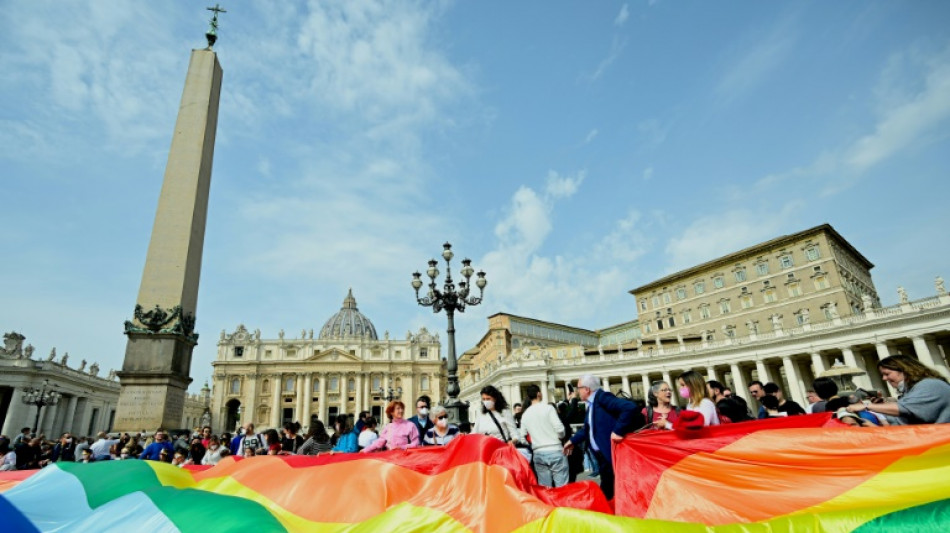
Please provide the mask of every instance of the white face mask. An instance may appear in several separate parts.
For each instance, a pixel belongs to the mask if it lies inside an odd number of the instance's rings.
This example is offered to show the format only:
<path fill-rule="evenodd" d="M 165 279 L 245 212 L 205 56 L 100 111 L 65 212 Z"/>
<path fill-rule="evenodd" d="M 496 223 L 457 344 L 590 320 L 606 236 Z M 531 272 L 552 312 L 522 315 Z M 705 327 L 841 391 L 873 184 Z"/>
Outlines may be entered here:
<path fill-rule="evenodd" d="M 485 408 L 489 410 L 493 410 L 494 406 L 494 401 L 492 400 L 483 400 L 482 402 Z"/>
<path fill-rule="evenodd" d="M 418 409 L 418 411 L 419 415 L 423 416 L 427 416 L 429 412 L 429 409 L 424 407 L 420 409 Z"/>
<path fill-rule="evenodd" d="M 446 427 L 448 422 L 447 419 L 438 419 L 437 418 L 436 425 L 441 428 L 445 428 Z"/>

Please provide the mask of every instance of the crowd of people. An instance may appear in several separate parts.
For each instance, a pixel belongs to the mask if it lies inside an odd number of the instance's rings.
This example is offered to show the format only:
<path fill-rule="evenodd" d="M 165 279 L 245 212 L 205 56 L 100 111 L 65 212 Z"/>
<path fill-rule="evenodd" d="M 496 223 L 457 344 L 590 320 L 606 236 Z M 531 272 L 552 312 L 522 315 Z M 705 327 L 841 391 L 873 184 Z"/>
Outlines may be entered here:
<path fill-rule="evenodd" d="M 420 396 L 415 403 L 415 415 L 406 418 L 406 406 L 401 400 L 390 401 L 384 412 L 388 422 L 379 429 L 379 421 L 366 410 L 354 419 L 342 413 L 331 420 L 332 435 L 323 421 L 313 420 L 305 435 L 300 435 L 301 424 L 294 422 L 260 432 L 249 422 L 235 434 L 213 434 L 210 426 L 172 434 L 162 428 L 150 433 L 111 435 L 100 431 L 94 439 L 65 433 L 55 441 L 26 427 L 12 439 L 0 435 L 0 470 L 37 469 L 59 461 L 92 462 L 108 460 L 147 460 L 167 462 L 177 466 L 214 465 L 228 455 L 247 457 L 262 455 L 309 455 L 406 450 L 424 446 L 444 446 L 462 434 L 475 433 L 495 438 L 517 449 L 528 461 L 542 486 L 559 487 L 574 481 L 585 469 L 600 477 L 601 487 L 608 499 L 613 497 L 614 474 L 610 446 L 632 432 L 675 430 L 680 424 L 701 427 L 831 411 L 842 424 L 863 427 L 931 423 L 950 423 L 950 385 L 942 375 L 911 357 L 896 354 L 878 362 L 882 377 L 898 392 L 898 397 L 885 399 L 881 392 L 860 390 L 840 395 L 834 379 L 818 377 L 807 394 L 809 405 L 804 407 L 786 398 L 778 384 L 752 381 L 747 390 L 760 406 L 755 414 L 744 399 L 718 380 L 706 381 L 700 373 L 688 370 L 676 378 L 675 384 L 682 406 L 673 401 L 673 387 L 665 381 L 653 381 L 642 404 L 602 389 L 600 380 L 591 374 L 581 377 L 563 402 L 546 403 L 538 385 L 526 386 L 527 408 L 520 403 L 510 406 L 501 392 L 491 384 L 481 390 L 481 404 L 474 423 L 452 424 L 446 407 L 433 404 L 428 396 Z"/>

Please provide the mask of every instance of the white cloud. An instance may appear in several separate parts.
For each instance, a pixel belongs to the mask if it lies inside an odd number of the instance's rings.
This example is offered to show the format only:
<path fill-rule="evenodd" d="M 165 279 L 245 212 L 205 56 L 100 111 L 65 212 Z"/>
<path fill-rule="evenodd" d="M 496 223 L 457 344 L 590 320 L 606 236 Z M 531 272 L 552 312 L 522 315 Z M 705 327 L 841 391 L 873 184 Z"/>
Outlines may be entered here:
<path fill-rule="evenodd" d="M 635 274 L 635 262 L 646 253 L 649 243 L 640 212 L 631 211 L 611 225 L 608 233 L 577 249 L 561 248 L 551 255 L 542 251 L 546 240 L 554 229 L 555 215 L 566 209 L 558 203 L 576 193 L 584 178 L 583 172 L 569 178 L 550 172 L 544 194 L 523 185 L 514 194 L 508 209 L 496 228 L 497 241 L 495 249 L 485 255 L 479 263 L 490 275 L 492 309 L 564 323 L 597 327 L 616 321 L 617 311 L 622 305 Z"/>
<path fill-rule="evenodd" d="M 882 69 L 878 84 L 872 91 L 874 97 L 869 105 L 878 114 L 870 131 L 838 147 L 823 151 L 809 164 L 783 172 L 774 173 L 760 179 L 751 191 L 757 194 L 793 179 L 820 180 L 821 194 L 825 196 L 832 195 L 848 188 L 882 163 L 944 134 L 939 127 L 950 119 L 950 47 L 937 54 L 903 53 L 894 55 Z"/>
<path fill-rule="evenodd" d="M 696 265 L 780 235 L 782 229 L 792 224 L 788 223 L 801 206 L 796 203 L 788 203 L 778 212 L 741 209 L 708 215 L 697 218 L 677 236 L 670 239 L 665 248 L 670 272 Z"/>
<path fill-rule="evenodd" d="M 588 144 L 594 140 L 598 135 L 599 134 L 598 129 L 595 128 L 590 131 L 587 135 L 584 141 L 585 144 Z"/>
<path fill-rule="evenodd" d="M 644 169 L 642 175 L 642 180 L 646 182 L 652 180 L 654 172 L 654 168 L 651 166 Z"/>
<path fill-rule="evenodd" d="M 950 116 L 950 54 L 945 52 L 942 56 L 926 65 L 926 70 L 920 78 L 922 86 L 913 92 L 895 96 L 890 88 L 892 84 L 887 67 L 882 75 L 882 84 L 888 89 L 878 88 L 878 94 L 888 94 L 886 107 L 878 121 L 873 132 L 862 137 L 853 143 L 843 154 L 843 160 L 855 172 L 860 174 L 920 140 L 927 133 L 932 131 Z"/>
<path fill-rule="evenodd" d="M 715 90 L 721 100 L 730 101 L 753 89 L 765 81 L 771 74 L 777 70 L 793 50 L 796 40 L 795 32 L 791 29 L 789 20 L 782 20 L 764 38 L 754 43 L 741 42 L 734 57 L 729 59 L 729 64 L 721 75 Z"/>
<path fill-rule="evenodd" d="M 562 176 L 554 171 L 549 171 L 546 183 L 546 193 L 553 198 L 564 198 L 569 197 L 576 193 L 579 187 L 586 177 L 586 171 L 580 171 L 574 176 Z"/>
<path fill-rule="evenodd" d="M 627 39 L 614 36 L 611 42 L 611 48 L 606 57 L 604 57 L 598 65 L 593 74 L 589 75 L 589 82 L 597 81 L 609 68 L 621 54 L 627 43 Z"/>
<path fill-rule="evenodd" d="M 629 16 L 629 11 L 628 6 L 625 2 L 621 8 L 620 12 L 619 12 L 614 21 L 614 25 L 619 27 L 624 25 L 627 20 L 628 20 Z"/>

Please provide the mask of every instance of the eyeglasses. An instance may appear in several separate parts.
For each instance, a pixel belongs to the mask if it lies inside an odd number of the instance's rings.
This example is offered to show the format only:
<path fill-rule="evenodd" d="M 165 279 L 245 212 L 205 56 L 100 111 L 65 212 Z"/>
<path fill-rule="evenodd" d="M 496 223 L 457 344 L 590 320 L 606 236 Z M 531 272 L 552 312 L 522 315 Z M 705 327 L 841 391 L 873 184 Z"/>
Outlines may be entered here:
<path fill-rule="evenodd" d="M 440 420 L 446 419 L 449 417 L 446 415 L 441 415 L 443 416 L 438 416 L 437 419 Z"/>

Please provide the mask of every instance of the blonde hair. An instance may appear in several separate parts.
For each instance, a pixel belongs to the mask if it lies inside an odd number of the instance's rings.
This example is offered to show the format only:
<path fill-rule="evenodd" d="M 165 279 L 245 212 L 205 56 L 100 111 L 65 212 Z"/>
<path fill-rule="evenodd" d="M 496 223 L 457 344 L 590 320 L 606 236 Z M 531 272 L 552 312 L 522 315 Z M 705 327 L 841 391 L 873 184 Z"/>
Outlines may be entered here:
<path fill-rule="evenodd" d="M 679 377 L 690 392 L 690 396 L 687 402 L 693 407 L 698 407 L 703 399 L 708 397 L 708 392 L 705 380 L 698 372 L 690 370 L 684 373 Z"/>

